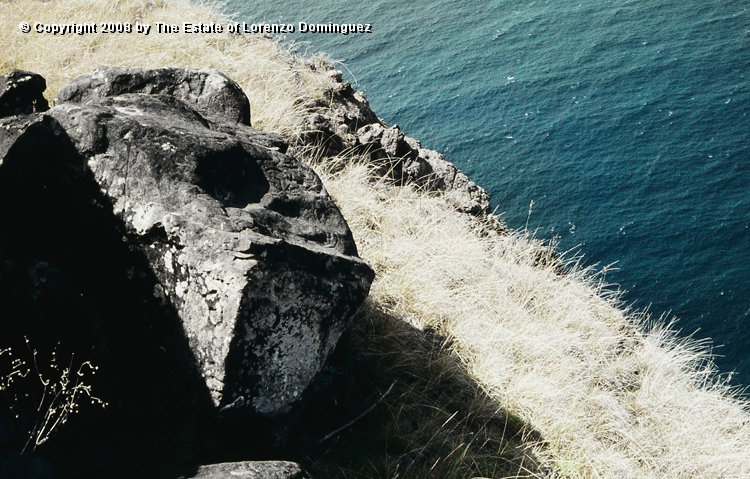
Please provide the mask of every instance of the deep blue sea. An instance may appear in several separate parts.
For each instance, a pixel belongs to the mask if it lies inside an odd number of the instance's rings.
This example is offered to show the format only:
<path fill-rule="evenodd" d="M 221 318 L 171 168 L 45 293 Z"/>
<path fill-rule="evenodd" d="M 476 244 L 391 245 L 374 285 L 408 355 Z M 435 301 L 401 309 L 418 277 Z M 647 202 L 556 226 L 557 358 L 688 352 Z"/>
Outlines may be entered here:
<path fill-rule="evenodd" d="M 750 77 L 750 2 L 729 0 L 567 0 L 411 1 L 328 2 L 224 0 L 242 23 L 371 23 L 373 34 L 288 34 L 281 40 L 299 53 L 327 52 L 356 88 L 364 91 L 376 113 L 390 125 L 396 123 L 408 135 L 441 152 L 491 194 L 493 205 L 512 228 L 527 228 L 541 238 L 558 240 L 560 250 L 578 249 L 587 265 L 615 265 L 605 278 L 625 290 L 623 299 L 637 309 L 649 308 L 652 315 L 678 316 L 681 333 L 713 339 L 721 371 L 736 371 L 735 384 L 750 385 Z"/>

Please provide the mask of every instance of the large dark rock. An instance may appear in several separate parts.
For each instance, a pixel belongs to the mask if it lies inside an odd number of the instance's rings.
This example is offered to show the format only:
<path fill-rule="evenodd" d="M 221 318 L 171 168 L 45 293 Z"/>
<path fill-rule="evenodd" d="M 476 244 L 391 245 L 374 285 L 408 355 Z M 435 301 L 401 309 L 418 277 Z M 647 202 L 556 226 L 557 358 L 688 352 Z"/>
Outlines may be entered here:
<path fill-rule="evenodd" d="M 102 70 L 61 90 L 64 101 L 47 112 L 0 119 L 0 299 L 3 305 L 0 327 L 0 346 L 23 348 L 21 337 L 28 335 L 40 351 L 58 348 L 59 354 L 100 365 L 95 391 L 115 409 L 165 412 L 200 410 L 272 418 L 287 414 L 300 400 L 368 292 L 374 273 L 360 258 L 345 221 L 313 170 L 281 152 L 286 148 L 279 138 L 242 125 L 239 110 L 192 94 L 221 80 L 223 86 L 210 99 L 234 96 L 235 84 L 216 72 L 165 70 Z M 113 78 L 143 78 L 145 83 L 119 89 Z M 92 95 L 85 92 L 84 84 L 96 89 Z"/>
<path fill-rule="evenodd" d="M 181 100 L 202 113 L 212 117 L 218 116 L 220 120 L 241 123 L 250 126 L 250 105 L 246 96 L 238 84 L 225 75 L 211 68 L 199 69 L 170 68 L 146 69 L 108 66 L 97 68 L 93 74 L 76 78 L 59 91 L 55 100 L 56 105 L 63 103 L 85 103 L 97 98 L 111 97 L 128 93 L 165 94 Z"/>
<path fill-rule="evenodd" d="M 17 452 L 7 451 L 0 451 L 0 478 L 5 479 L 55 479 L 54 472 L 49 464 L 43 457 L 36 455 L 27 455 L 20 456 Z"/>

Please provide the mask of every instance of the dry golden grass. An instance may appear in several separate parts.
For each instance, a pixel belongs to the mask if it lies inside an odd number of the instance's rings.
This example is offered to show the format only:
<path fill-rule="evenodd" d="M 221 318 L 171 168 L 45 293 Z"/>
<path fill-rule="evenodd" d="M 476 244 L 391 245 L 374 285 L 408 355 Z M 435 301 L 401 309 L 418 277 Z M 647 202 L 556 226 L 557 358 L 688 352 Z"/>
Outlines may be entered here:
<path fill-rule="evenodd" d="M 76 76 L 89 74 L 100 65 L 115 65 L 139 67 L 160 67 L 171 66 L 197 68 L 212 67 L 223 72 L 241 84 L 250 99 L 253 125 L 259 128 L 293 136 L 301 121 L 299 99 L 309 95 L 320 96 L 329 82 L 309 67 L 323 60 L 300 61 L 291 57 L 277 42 L 261 35 L 211 34 L 154 34 L 155 22 L 180 25 L 184 22 L 226 24 L 229 18 L 219 13 L 217 6 L 206 3 L 200 6 L 177 0 L 123 0 L 105 1 L 83 0 L 0 0 L 0 71 L 5 72 L 15 68 L 41 73 L 48 81 L 47 98 L 52 100 L 59 88 Z M 148 36 L 136 33 L 65 35 L 21 33 L 18 26 L 21 21 L 45 23 L 123 22 L 152 24 L 152 31 Z"/>
<path fill-rule="evenodd" d="M 750 478 L 750 416 L 747 403 L 717 377 L 705 346 L 678 336 L 663 323 L 651 324 L 646 316 L 626 313 L 617 302 L 617 295 L 604 287 L 598 275 L 569 263 L 567 275 L 557 275 L 553 266 L 539 268 L 537 259 L 546 252 L 543 245 L 518 232 L 507 236 L 498 235 L 474 218 L 454 212 L 444 199 L 409 188 L 398 188 L 368 181 L 368 166 L 349 163 L 344 169 L 322 166 L 317 169 L 351 226 L 362 255 L 378 272 L 370 297 L 388 311 L 419 328 L 431 328 L 452 340 L 452 347 L 490 398 L 528 423 L 543 436 L 533 453 L 552 477 L 591 478 Z"/>
<path fill-rule="evenodd" d="M 706 346 L 675 335 L 670 324 L 651 321 L 647 316 L 626 311 L 617 301 L 617 295 L 602 285 L 602 277 L 569 262 L 566 276 L 537 264 L 544 247 L 521 232 L 500 236 L 474 218 L 454 212 L 444 199 L 409 187 L 398 188 L 369 180 L 368 167 L 348 158 L 315 165 L 351 227 L 363 256 L 378 273 L 369 301 L 379 313 L 399 318 L 418 329 L 430 328 L 449 340 L 452 349 L 489 399 L 542 435 L 529 444 L 545 476 L 578 478 L 750 478 L 750 414 L 747 403 L 717 377 Z M 181 1 L 151 0 L 123 0 L 108 2 L 89 0 L 0 0 L 0 71 L 19 68 L 40 72 L 49 82 L 49 99 L 67 81 L 100 65 L 214 67 L 238 81 L 250 98 L 254 126 L 293 137 L 301 124 L 300 99 L 322 95 L 329 79 L 310 68 L 311 62 L 291 58 L 277 43 L 261 36 L 203 35 L 93 35 L 57 37 L 19 33 L 18 21 L 41 22 L 128 21 L 177 23 L 220 20 L 213 6 L 193 6 Z"/>

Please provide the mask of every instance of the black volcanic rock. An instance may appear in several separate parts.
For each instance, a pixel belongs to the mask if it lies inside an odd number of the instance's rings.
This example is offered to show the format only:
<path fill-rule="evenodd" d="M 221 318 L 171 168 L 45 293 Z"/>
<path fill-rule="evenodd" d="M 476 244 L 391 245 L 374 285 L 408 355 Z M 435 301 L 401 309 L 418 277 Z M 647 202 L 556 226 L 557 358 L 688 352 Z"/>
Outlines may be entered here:
<path fill-rule="evenodd" d="M 411 183 L 431 191 L 444 191 L 458 211 L 484 217 L 490 213 L 490 200 L 488 194 L 436 151 L 422 148 L 417 140 L 404 135 L 396 124 L 389 127 L 375 115 L 363 94 L 354 90 L 350 84 L 342 79 L 342 71 L 329 70 L 325 73 L 330 77 L 331 85 L 324 98 L 307 101 L 303 106 L 309 113 L 295 146 L 315 145 L 326 155 L 333 156 L 346 152 L 362 155 L 378 167 L 373 170 L 376 176 L 390 178 L 400 185 Z"/>
<path fill-rule="evenodd" d="M 156 94 L 165 94 L 182 101 L 198 111 L 212 117 L 217 116 L 224 122 L 235 122 L 250 126 L 251 122 L 250 104 L 246 96 L 238 84 L 225 75 L 211 68 L 201 69 L 168 68 L 148 69 L 107 66 L 98 68 L 92 74 L 79 77 L 67 84 L 59 91 L 55 100 L 56 105 L 63 103 L 76 103 L 83 104 L 95 98 L 111 97 L 131 93 Z"/>
<path fill-rule="evenodd" d="M 296 463 L 284 461 L 248 461 L 244 462 L 223 463 L 200 466 L 196 470 L 184 471 L 187 473 L 176 475 L 172 474 L 163 476 L 164 479 L 178 477 L 188 477 L 196 479 L 234 479 L 238 477 L 246 479 L 309 479 L 309 475 Z"/>
<path fill-rule="evenodd" d="M 74 367 L 88 360 L 100 367 L 92 390 L 109 403 L 108 411 L 175 419 L 197 411 L 275 419 L 289 412 L 300 400 L 368 292 L 374 273 L 358 256 L 351 232 L 314 171 L 282 152 L 287 148 L 277 135 L 268 135 L 242 124 L 243 109 L 191 96 L 224 75 L 189 70 L 125 71 L 104 69 L 61 90 L 64 102 L 48 111 L 0 118 L 0 346 L 24 351 L 24 335 L 38 351 L 55 352 Z M 211 98 L 233 97 L 235 89 L 230 80 Z M 147 79 L 121 90 L 111 78 Z M 86 93 L 84 85 L 97 85 L 93 94 Z M 15 432 L 2 432 L 12 440 Z"/>

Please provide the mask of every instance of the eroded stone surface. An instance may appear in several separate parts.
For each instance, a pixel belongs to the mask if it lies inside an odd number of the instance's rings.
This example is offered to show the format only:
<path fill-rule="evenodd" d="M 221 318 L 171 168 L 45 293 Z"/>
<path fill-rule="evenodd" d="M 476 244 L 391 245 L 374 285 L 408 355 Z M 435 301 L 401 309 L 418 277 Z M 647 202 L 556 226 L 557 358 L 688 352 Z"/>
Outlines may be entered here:
<path fill-rule="evenodd" d="M 95 98 L 111 97 L 131 93 L 156 94 L 165 94 L 177 98 L 205 114 L 212 116 L 218 115 L 222 121 L 228 121 L 251 125 L 250 103 L 238 84 L 225 75 L 212 68 L 198 69 L 170 68 L 150 69 L 107 66 L 98 68 L 90 75 L 80 76 L 66 85 L 59 91 L 55 100 L 56 105 L 63 103 L 85 103 Z"/>
<path fill-rule="evenodd" d="M 190 477 L 196 479 L 304 479 L 309 479 L 309 475 L 296 463 L 285 461 L 248 461 L 244 462 L 224 463 L 200 466 L 195 474 L 181 477 Z"/>
<path fill-rule="evenodd" d="M 66 101 L 43 114 L 9 118 L 0 127 L 0 158 L 12 159 L 10 185 L 34 172 L 24 172 L 24 145 L 63 139 L 72 149 L 58 161 L 65 162 L 55 180 L 64 183 L 66 175 L 85 185 L 92 184 L 97 193 L 89 199 L 120 222 L 122 246 L 147 263 L 154 280 L 149 283 L 148 300 L 179 317 L 195 360 L 215 406 L 273 417 L 287 413 L 315 377 L 368 291 L 374 272 L 360 259 L 346 223 L 313 170 L 281 152 L 278 136 L 268 135 L 237 122 L 231 112 L 227 122 L 219 121 L 226 112 L 222 106 L 206 115 L 178 97 L 150 90 L 151 94 L 127 93 L 112 95 L 81 93 L 81 80 L 75 80 L 77 95 L 65 95 Z M 145 274 L 134 265 L 126 274 L 136 281 Z M 137 74 L 146 78 L 160 77 L 138 70 Z M 7 227 L 0 233 L 13 234 Z"/>

